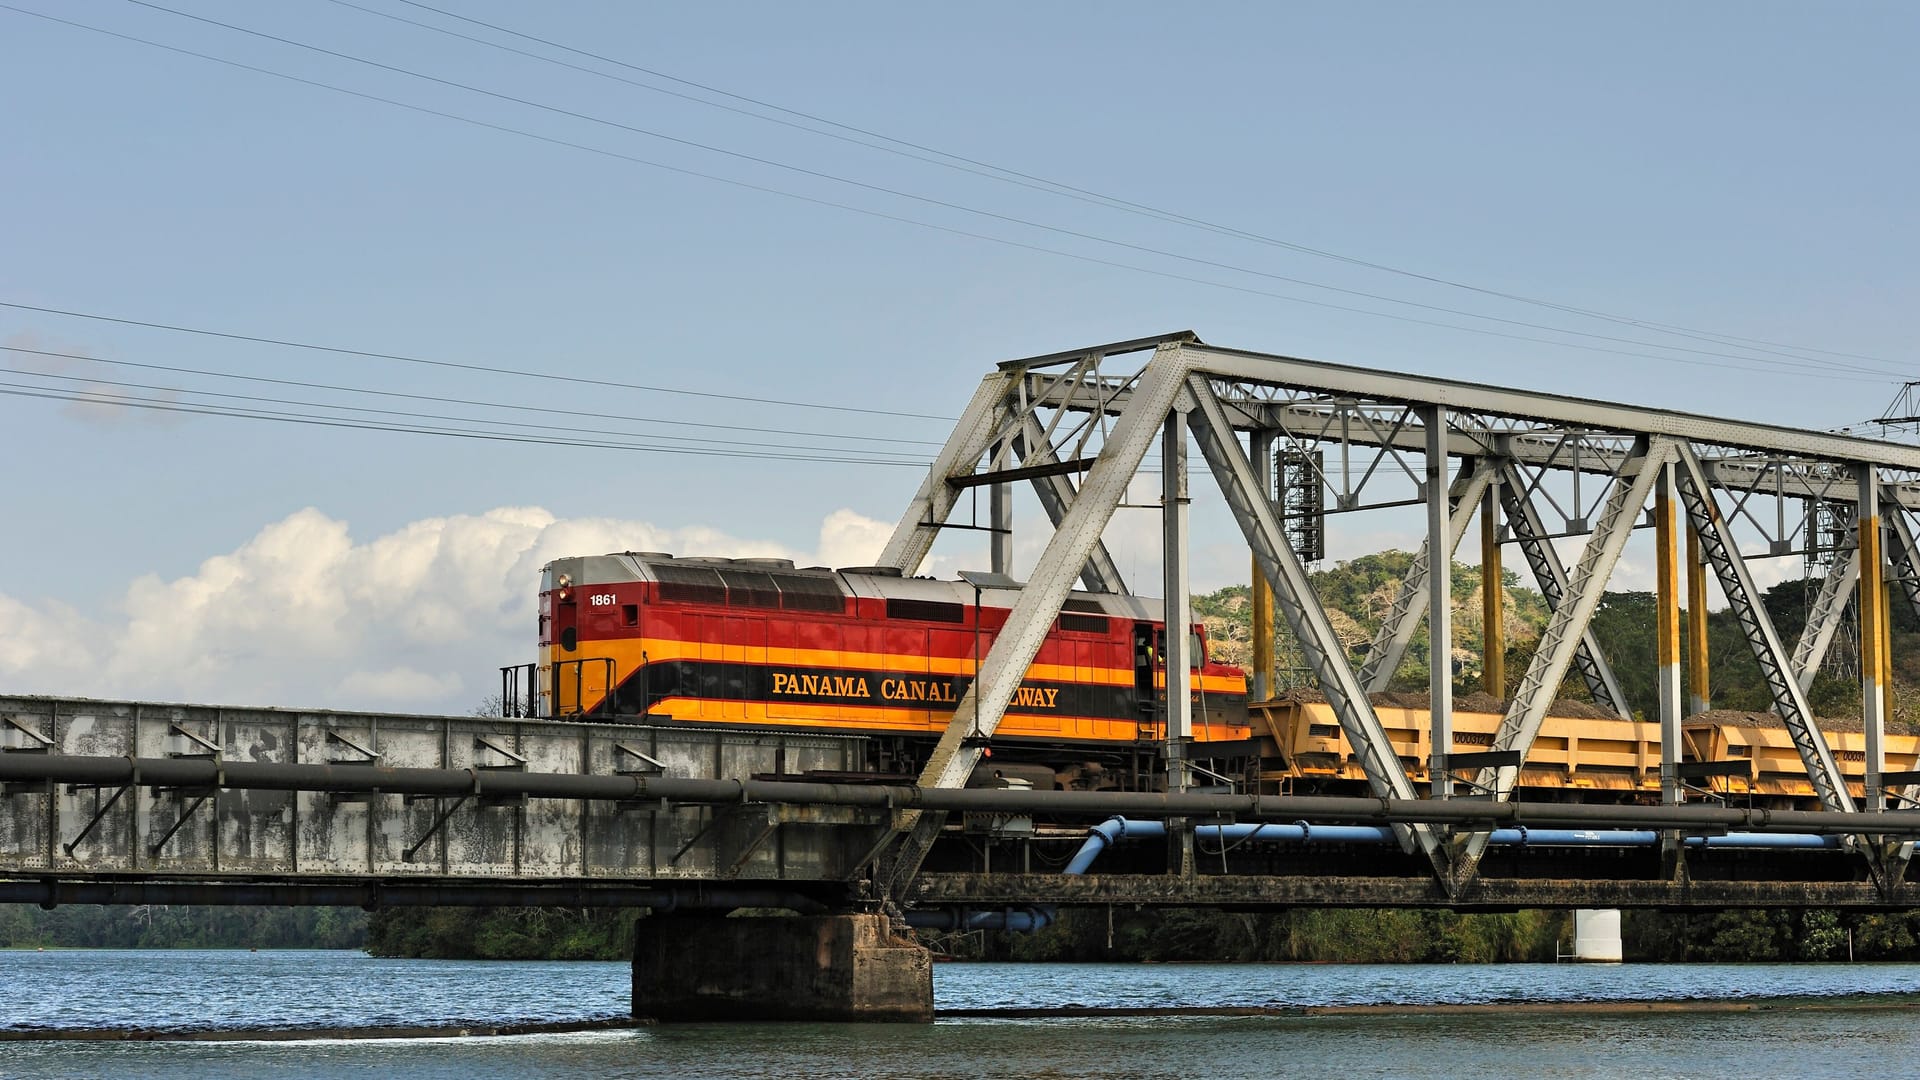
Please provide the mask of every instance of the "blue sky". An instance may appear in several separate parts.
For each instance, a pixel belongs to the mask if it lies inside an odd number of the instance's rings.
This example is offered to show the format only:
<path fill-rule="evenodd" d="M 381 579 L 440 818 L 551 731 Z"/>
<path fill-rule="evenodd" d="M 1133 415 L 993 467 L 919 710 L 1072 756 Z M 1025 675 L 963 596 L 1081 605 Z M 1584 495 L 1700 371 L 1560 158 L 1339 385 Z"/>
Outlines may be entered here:
<path fill-rule="evenodd" d="M 549 106 L 515 104 L 114 0 L 6 0 L 12 6 L 601 150 L 1008 241 L 1004 244 L 800 201 L 351 97 L 0 10 L 0 300 L 486 366 L 913 414 L 952 415 L 994 360 L 1187 327 L 1218 344 L 1813 427 L 1873 417 L 1912 370 L 1916 274 L 1914 9 L 1893 5 L 1250 5 L 894 6 L 539 4 L 437 0 L 432 5 L 681 78 L 1030 174 L 1313 247 L 1501 291 L 1791 346 L 1829 365 L 1782 374 L 1758 353 L 1573 316 L 1114 211 L 817 136 L 448 37 L 335 3 L 166 0 L 173 9 Z M 897 516 L 920 476 L 907 467 L 676 456 L 344 431 L 0 397 L 16 516 L 0 534 L 0 686 L 71 693 L 135 693 L 451 707 L 477 696 L 483 670 L 524 650 L 528 552 L 648 533 L 683 543 L 755 544 L 813 558 L 855 551 Z M 0 308 L 0 344 L 152 364 L 755 429 L 707 436 L 928 455 L 942 422 L 611 389 L 281 349 Z M 427 588 L 469 595 L 434 649 L 358 631 L 351 587 L 332 611 L 274 607 L 366 563 L 382 539 L 463 534 L 487 559 L 440 538 L 418 572 L 391 568 L 395 619 Z M 319 393 L 14 355 L 15 370 L 317 400 Z M 1137 247 L 1123 248 L 699 150 L 630 127 Z M 713 95 L 464 24 L 396 0 L 353 2 L 697 95 Z M 1244 270 L 1492 316 L 1734 356 L 1604 342 L 1343 295 Z M 1255 295 L 1269 292 L 1643 356 L 1478 334 Z M 1223 585 L 1241 570 L 1230 536 L 1196 553 L 1196 584 Z M 340 621 L 324 642 L 271 632 L 276 618 Z M 1221 288 L 1024 249 L 1026 244 L 1237 287 Z M 211 622 L 169 623 L 183 593 L 200 597 Z M 433 695 L 381 696 L 413 674 Z M 501 508 L 539 508 L 544 520 L 486 518 Z M 1346 536 L 1347 554 L 1403 525 Z M 324 699 L 361 673 L 366 692 Z M 220 611 L 279 611 L 236 625 Z M 633 420 L 590 425 L 671 434 Z M 166 674 L 192 656 L 201 676 Z"/>

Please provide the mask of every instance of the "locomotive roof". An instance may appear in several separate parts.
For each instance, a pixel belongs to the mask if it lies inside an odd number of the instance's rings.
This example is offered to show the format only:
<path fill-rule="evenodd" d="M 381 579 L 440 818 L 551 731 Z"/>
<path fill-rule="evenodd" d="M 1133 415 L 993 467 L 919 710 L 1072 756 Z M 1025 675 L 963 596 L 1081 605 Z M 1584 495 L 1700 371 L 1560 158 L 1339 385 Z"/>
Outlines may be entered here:
<path fill-rule="evenodd" d="M 875 599 L 906 599 L 971 604 L 975 599 L 975 587 L 965 581 L 903 576 L 892 567 L 797 567 L 791 560 L 768 558 L 739 558 L 675 557 L 667 553 L 630 551 L 556 559 L 543 568 L 543 589 L 551 589 L 559 574 L 566 574 L 575 586 L 635 581 L 661 581 L 663 573 L 707 567 L 719 571 L 760 572 L 779 577 L 834 580 L 846 594 Z M 1156 598 L 1072 591 L 1062 610 L 1104 614 L 1128 619 L 1157 620 L 1163 612 L 1161 602 Z M 984 606 L 1012 607 L 1018 597 L 1020 589 L 987 587 L 979 591 L 979 600 Z"/>

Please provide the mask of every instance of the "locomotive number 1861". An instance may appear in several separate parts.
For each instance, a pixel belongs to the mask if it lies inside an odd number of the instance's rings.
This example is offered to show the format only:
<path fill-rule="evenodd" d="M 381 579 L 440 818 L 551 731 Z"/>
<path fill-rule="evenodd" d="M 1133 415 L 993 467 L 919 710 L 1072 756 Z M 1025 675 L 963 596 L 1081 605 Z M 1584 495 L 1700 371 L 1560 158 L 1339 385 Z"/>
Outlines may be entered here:
<path fill-rule="evenodd" d="M 588 599 L 589 606 L 613 606 L 616 602 L 616 598 L 614 594 L 591 594 Z"/>

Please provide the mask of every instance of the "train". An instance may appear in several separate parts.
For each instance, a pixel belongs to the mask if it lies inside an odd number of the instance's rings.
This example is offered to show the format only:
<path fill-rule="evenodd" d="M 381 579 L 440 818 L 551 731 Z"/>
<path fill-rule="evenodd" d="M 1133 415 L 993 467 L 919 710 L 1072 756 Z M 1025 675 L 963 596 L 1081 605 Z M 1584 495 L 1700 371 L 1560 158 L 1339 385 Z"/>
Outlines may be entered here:
<path fill-rule="evenodd" d="M 1659 803 L 1662 754 L 1659 723 L 1608 716 L 1582 702 L 1558 702 L 1544 721 L 1515 782 L 1525 798 L 1533 800 Z M 1696 796 L 1788 809 L 1817 809 L 1819 800 L 1783 721 L 1770 712 L 1714 710 L 1683 721 L 1681 755 L 1683 778 Z M 1260 782 L 1266 791 L 1285 793 L 1358 793 L 1365 790 L 1365 777 L 1330 705 L 1313 695 L 1301 694 L 1253 704 L 1251 711 L 1263 746 Z M 1427 785 L 1431 742 L 1430 713 L 1414 695 L 1377 695 L 1373 706 L 1394 752 L 1416 784 Z M 1502 717 L 1494 701 L 1477 696 L 1452 713 L 1454 752 L 1467 753 L 1491 749 Z M 1854 796 L 1863 795 L 1866 753 L 1864 733 L 1829 726 L 1822 731 Z M 1886 773 L 1920 772 L 1920 736 L 1890 733 L 1882 740 Z"/>
<path fill-rule="evenodd" d="M 798 567 L 791 560 L 707 558 L 631 551 L 554 560 L 541 571 L 537 664 L 503 668 L 503 698 L 515 714 L 641 724 L 810 731 L 861 736 L 868 749 L 864 773 L 836 779 L 893 779 L 918 773 L 1010 614 L 1019 586 L 993 587 L 909 576 L 892 567 Z M 1070 592 L 986 748 L 992 759 L 974 779 L 1048 789 L 1151 790 L 1164 786 L 1165 684 L 1162 602 L 1148 597 Z M 1367 780 L 1330 705 L 1305 693 L 1250 703 L 1245 671 L 1216 659 L 1201 623 L 1189 625 L 1194 759 L 1208 777 L 1239 789 L 1277 793 L 1360 794 Z M 1555 703 L 1516 781 L 1524 798 L 1658 802 L 1661 755 L 1658 724 L 1614 717 L 1582 703 Z M 1784 807 L 1814 805 L 1814 792 L 1790 738 L 1772 714 L 1718 711 L 1689 719 L 1683 727 L 1683 762 L 1699 794 Z M 1426 786 L 1430 724 L 1424 701 L 1376 694 L 1375 713 L 1413 782 Z M 1489 749 L 1501 718 L 1499 701 L 1459 701 L 1453 719 L 1454 753 Z M 1856 794 L 1864 780 L 1864 737 L 1858 732 L 1828 731 L 1828 742 Z M 1920 737 L 1889 733 L 1884 744 L 1889 772 L 1920 770 Z"/>
<path fill-rule="evenodd" d="M 944 731 L 1011 611 L 1019 590 L 909 576 L 892 567 L 798 567 L 791 560 L 678 557 L 656 551 L 555 559 L 541 571 L 537 670 L 529 673 L 533 715 L 645 723 L 814 730 L 866 736 L 874 776 L 915 773 Z M 1047 787 L 1148 789 L 1165 780 L 1158 760 L 1165 733 L 1164 629 L 1157 600 L 1075 591 L 1068 596 L 988 744 L 998 778 Z M 1190 625 L 1193 757 L 1246 773 L 1257 748 L 1249 721 L 1245 672 L 1211 658 L 1202 625 Z"/>

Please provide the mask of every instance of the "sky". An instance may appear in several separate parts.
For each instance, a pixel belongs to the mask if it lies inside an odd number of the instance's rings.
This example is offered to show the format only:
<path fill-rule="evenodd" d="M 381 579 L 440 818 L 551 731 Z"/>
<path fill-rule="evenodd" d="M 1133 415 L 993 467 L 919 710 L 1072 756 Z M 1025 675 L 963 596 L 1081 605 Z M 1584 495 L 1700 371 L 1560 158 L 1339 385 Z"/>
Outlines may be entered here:
<path fill-rule="evenodd" d="M 872 562 L 973 386 L 998 360 L 1189 328 L 1213 344 L 1816 429 L 1874 418 L 1914 370 L 1916 270 L 1915 9 L 1895 4 L 1344 5 L 631 5 L 602 0 L 297 0 L 2 0 L 0 21 L 0 274 L 0 394 L 12 512 L 0 530 L 0 691 L 243 703 L 464 712 L 497 688 L 497 666 L 532 659 L 538 566 L 554 556 L 624 549 L 780 555 L 838 566 Z M 1244 580 L 1246 552 L 1205 484 L 1197 484 L 1193 560 L 1196 589 Z M 1158 579 L 1157 518 L 1123 509 L 1108 535 L 1131 582 Z M 1356 516 L 1331 525 L 1333 558 L 1415 542 L 1418 519 Z M 206 415 L 206 405 L 485 431 L 484 440 Z M 936 574 L 984 564 L 978 543 L 961 537 L 936 549 Z M 80 314 L 383 355 L 356 355 L 89 319 Z M 1618 580 L 1644 588 L 1651 559 L 1631 546 Z M 132 395 L 149 408 L 30 395 Z M 1747 339 L 1683 337 L 1649 323 Z"/>

